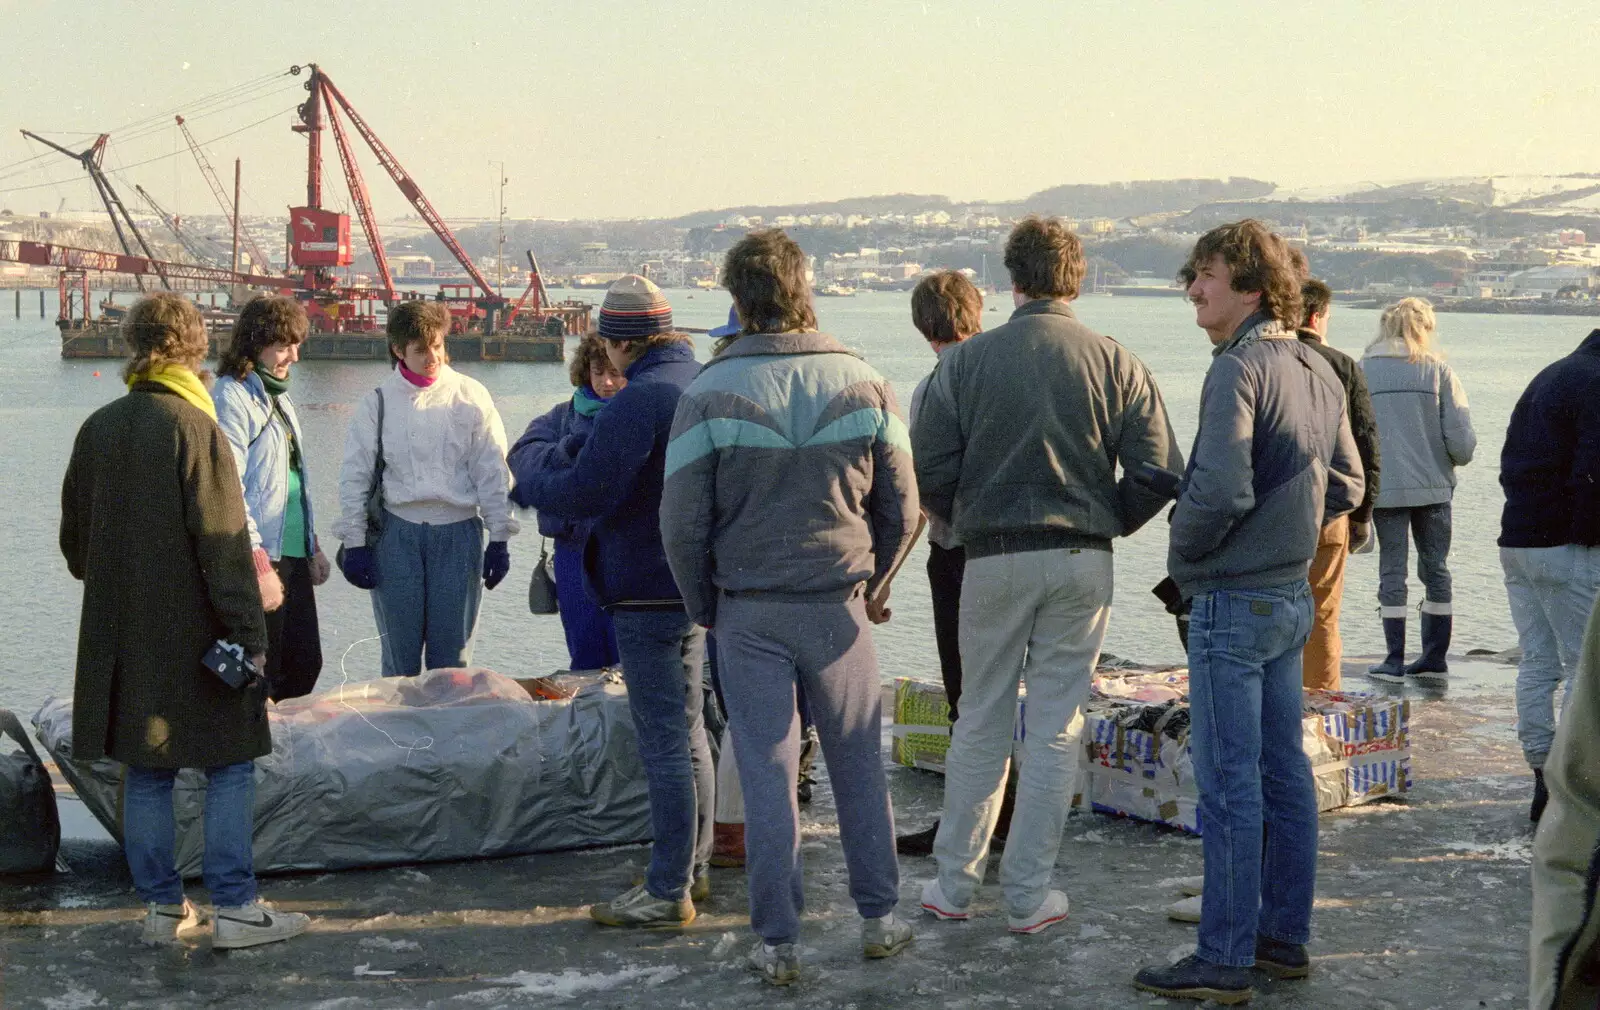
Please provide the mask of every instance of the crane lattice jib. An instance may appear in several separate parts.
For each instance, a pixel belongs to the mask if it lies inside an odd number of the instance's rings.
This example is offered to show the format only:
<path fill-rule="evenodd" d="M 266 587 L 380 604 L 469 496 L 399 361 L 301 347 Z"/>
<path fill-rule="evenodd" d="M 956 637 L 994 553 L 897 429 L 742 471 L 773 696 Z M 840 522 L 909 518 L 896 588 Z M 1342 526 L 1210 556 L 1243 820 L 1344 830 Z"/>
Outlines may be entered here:
<path fill-rule="evenodd" d="M 217 176 L 202 149 L 188 129 L 182 116 L 176 116 L 175 120 L 193 155 L 207 184 L 225 217 L 231 220 L 235 219 L 235 213 L 232 202 L 227 196 Z M 240 236 L 256 265 L 270 268 L 271 262 L 263 253 L 248 232 L 241 231 Z"/>
<path fill-rule="evenodd" d="M 392 304 L 396 297 L 392 276 L 376 218 L 372 210 L 368 191 L 353 152 L 349 146 L 342 122 L 327 88 L 321 92 L 332 128 L 339 158 L 345 173 L 347 186 L 353 199 L 379 273 L 386 305 Z"/>
<path fill-rule="evenodd" d="M 135 189 L 148 206 L 158 217 L 189 254 L 198 261 L 210 265 L 216 265 L 214 256 L 195 239 L 182 229 L 177 219 L 166 212 L 148 191 L 144 190 L 142 186 L 136 184 Z"/>
<path fill-rule="evenodd" d="M 29 241 L 0 239 L 0 261 L 21 263 L 33 266 L 88 270 L 107 273 L 129 274 L 138 277 L 152 275 L 172 279 L 203 281 L 226 285 L 264 286 L 281 289 L 285 282 L 284 278 L 270 275 L 236 272 L 227 269 L 155 260 L 150 258 Z"/>
<path fill-rule="evenodd" d="M 490 284 L 460 245 L 447 225 L 395 157 L 354 109 L 327 75 L 321 74 L 321 84 L 334 98 L 404 195 L 416 209 L 435 234 L 489 298 L 498 298 Z"/>

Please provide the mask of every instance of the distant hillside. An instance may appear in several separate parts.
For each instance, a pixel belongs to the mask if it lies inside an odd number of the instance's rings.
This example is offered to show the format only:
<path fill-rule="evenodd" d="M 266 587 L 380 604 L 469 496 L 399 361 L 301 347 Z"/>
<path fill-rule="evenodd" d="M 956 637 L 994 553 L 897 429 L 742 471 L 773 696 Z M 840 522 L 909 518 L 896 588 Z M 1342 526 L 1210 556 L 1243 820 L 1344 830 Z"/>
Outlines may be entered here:
<path fill-rule="evenodd" d="M 1076 218 L 1125 218 L 1165 212 L 1187 212 L 1209 203 L 1258 199 L 1272 194 L 1277 188 L 1274 183 L 1241 177 L 1222 180 L 1206 179 L 1154 180 L 1092 185 L 1070 184 L 1046 189 L 1014 203 L 995 205 L 998 212 L 1048 214 Z"/>
<path fill-rule="evenodd" d="M 781 205 L 744 206 L 696 212 L 670 221 L 673 225 L 689 228 L 715 225 L 732 216 L 759 217 L 768 220 L 779 215 L 822 215 L 827 214 L 880 216 L 894 214 L 911 214 L 954 209 L 951 199 L 941 195 L 893 194 L 852 198 L 834 201 Z"/>

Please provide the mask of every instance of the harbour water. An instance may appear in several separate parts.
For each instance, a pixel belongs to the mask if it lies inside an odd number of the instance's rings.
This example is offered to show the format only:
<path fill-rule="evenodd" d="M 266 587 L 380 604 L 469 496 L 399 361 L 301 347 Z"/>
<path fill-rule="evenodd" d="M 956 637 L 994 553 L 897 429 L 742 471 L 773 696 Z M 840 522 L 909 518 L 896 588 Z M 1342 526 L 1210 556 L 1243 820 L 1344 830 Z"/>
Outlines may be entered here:
<path fill-rule="evenodd" d="M 0 473 L 0 705 L 29 716 L 46 696 L 70 694 L 81 593 L 57 551 L 60 482 L 77 428 L 88 414 L 122 392 L 116 361 L 61 360 L 53 291 L 46 300 L 52 320 L 0 318 L 0 423 L 3 427 L 4 463 Z M 1476 461 L 1459 472 L 1451 566 L 1455 577 L 1456 651 L 1509 648 L 1515 644 L 1495 547 L 1502 500 L 1496 477 L 1504 426 L 1523 387 L 1539 368 L 1573 349 L 1591 327 L 1590 321 L 1557 317 L 1441 315 L 1440 338 L 1470 397 L 1479 443 Z M 1200 384 L 1210 359 L 1208 342 L 1182 299 L 1085 297 L 1076 306 L 1080 319 L 1128 345 L 1150 365 L 1186 452 L 1193 437 Z M 337 506 L 336 479 L 347 425 L 355 402 L 386 375 L 377 362 L 310 362 L 297 365 L 291 389 L 306 430 L 310 482 L 319 533 L 327 539 Z M 474 662 L 517 676 L 543 674 L 566 664 L 558 618 L 529 615 L 525 587 L 540 546 L 530 514 L 512 546 L 513 569 L 505 584 L 485 596 Z M 818 299 L 820 325 L 862 354 L 892 381 L 903 404 L 935 359 L 911 325 L 906 293 L 863 293 L 855 297 Z M 1171 621 L 1148 591 L 1165 574 L 1166 524 L 1160 518 L 1116 548 L 1116 595 L 1106 650 L 1150 662 L 1182 661 Z M 320 687 L 377 676 L 378 652 L 369 598 L 336 575 L 318 593 L 326 662 Z M 926 548 L 921 544 L 893 587 L 893 621 L 876 630 L 884 676 L 937 677 L 926 583 L 921 571 Z M 474 363 L 461 366 L 491 390 L 513 441 L 531 418 L 570 394 L 565 366 Z M 1376 553 L 1351 559 L 1345 601 L 1344 634 L 1347 653 L 1374 653 L 1382 644 L 1375 597 Z M 670 291 L 679 325 L 709 327 L 725 321 L 729 301 L 723 291 Z M 1376 331 L 1377 311 L 1335 308 L 1330 342 L 1357 356 Z M 985 326 L 999 325 L 1012 309 L 1008 292 L 990 297 Z M 703 336 L 696 341 L 702 360 L 710 351 Z M 1412 604 L 1420 600 L 1420 587 L 1412 577 Z M 23 305 L 35 308 L 38 296 L 28 292 Z"/>

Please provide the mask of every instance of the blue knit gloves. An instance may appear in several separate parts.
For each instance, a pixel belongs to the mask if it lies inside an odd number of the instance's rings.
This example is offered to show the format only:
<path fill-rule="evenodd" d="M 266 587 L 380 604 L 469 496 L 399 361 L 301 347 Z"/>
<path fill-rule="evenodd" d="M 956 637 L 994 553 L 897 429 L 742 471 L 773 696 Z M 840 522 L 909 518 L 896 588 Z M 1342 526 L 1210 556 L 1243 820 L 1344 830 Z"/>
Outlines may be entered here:
<path fill-rule="evenodd" d="M 367 546 L 342 547 L 335 558 L 343 575 L 349 583 L 359 589 L 368 590 L 375 588 L 378 583 L 378 572 L 372 548 Z"/>
<path fill-rule="evenodd" d="M 484 555 L 483 576 L 485 589 L 492 590 L 500 584 L 509 572 L 510 562 L 508 543 L 504 541 L 490 541 Z"/>

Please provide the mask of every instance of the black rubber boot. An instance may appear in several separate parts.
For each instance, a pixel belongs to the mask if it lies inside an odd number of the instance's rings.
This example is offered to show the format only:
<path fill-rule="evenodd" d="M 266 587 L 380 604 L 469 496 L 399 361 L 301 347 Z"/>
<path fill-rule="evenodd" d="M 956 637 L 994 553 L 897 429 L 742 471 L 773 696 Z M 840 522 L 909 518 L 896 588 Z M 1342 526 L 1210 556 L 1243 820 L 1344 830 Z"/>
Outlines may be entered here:
<path fill-rule="evenodd" d="M 1406 618 L 1384 618 L 1382 622 L 1388 653 L 1385 659 L 1382 663 L 1369 667 L 1368 674 L 1371 679 L 1391 683 L 1403 683 L 1405 674 L 1404 660 L 1406 633 Z"/>
<path fill-rule="evenodd" d="M 1535 824 L 1539 823 L 1548 801 L 1549 796 L 1542 769 L 1534 769 L 1535 785 L 1534 794 L 1529 813 L 1530 820 Z"/>
<path fill-rule="evenodd" d="M 1453 619 L 1451 614 L 1435 614 L 1424 611 L 1421 616 L 1422 653 L 1418 660 L 1406 666 L 1404 671 L 1406 678 L 1414 678 L 1420 683 L 1432 686 L 1445 686 L 1448 682 L 1448 667 L 1446 655 L 1451 640 Z"/>

